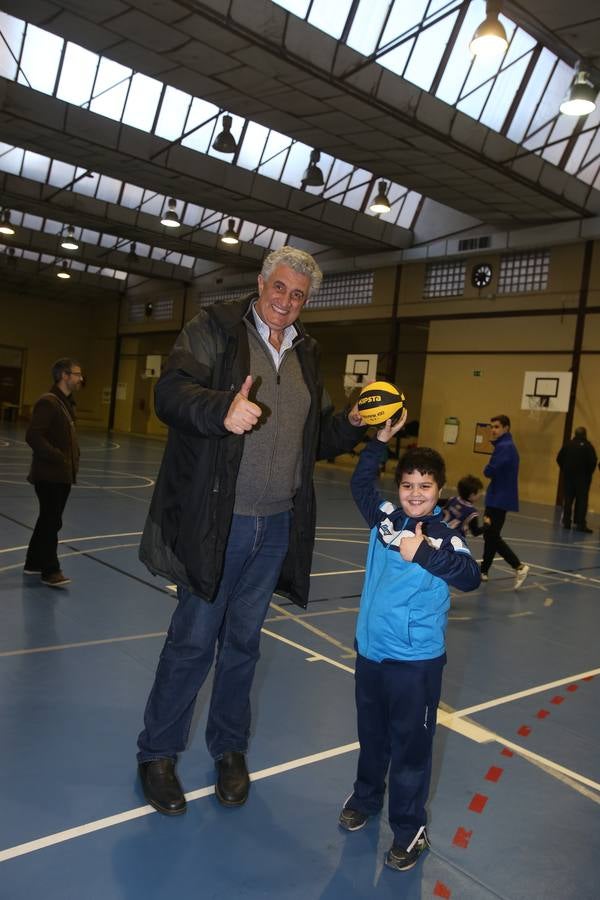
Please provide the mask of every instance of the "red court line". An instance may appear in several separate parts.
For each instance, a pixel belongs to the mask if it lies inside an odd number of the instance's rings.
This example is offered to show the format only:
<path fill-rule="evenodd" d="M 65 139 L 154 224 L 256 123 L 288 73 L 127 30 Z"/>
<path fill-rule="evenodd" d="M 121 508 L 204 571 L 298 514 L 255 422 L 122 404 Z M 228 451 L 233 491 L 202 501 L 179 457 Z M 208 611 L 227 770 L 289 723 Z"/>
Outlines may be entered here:
<path fill-rule="evenodd" d="M 456 846 L 467 850 L 474 831 L 459 826 L 456 831 L 452 843 Z M 486 795 L 475 793 L 472 798 L 468 807 L 471 812 L 482 813 L 489 799 Z M 498 782 L 504 771 L 501 767 L 491 766 L 484 777 L 487 781 Z M 450 889 L 441 882 L 437 881 L 432 895 L 436 897 L 450 898 L 451 894 Z M 527 725 L 521 725 L 517 733 L 526 737 L 531 733 L 532 729 Z M 549 702 L 555 705 L 560 705 L 567 698 L 563 695 L 555 695 Z M 538 719 L 543 720 L 551 714 L 548 710 L 542 708 L 535 714 Z M 513 757 L 515 753 L 505 746 L 501 751 L 502 756 Z M 566 690 L 572 693 L 578 690 L 579 685 L 574 683 L 567 686 Z M 584 676 L 581 681 L 591 681 L 595 676 Z"/>
<path fill-rule="evenodd" d="M 453 844 L 459 847 L 466 849 L 472 836 L 473 832 L 472 830 L 468 830 L 462 827 L 459 827 L 456 832 L 453 839 Z"/>
<path fill-rule="evenodd" d="M 468 809 L 474 812 L 478 813 L 482 812 L 488 800 L 487 796 L 477 793 L 473 797 L 468 807 Z"/>

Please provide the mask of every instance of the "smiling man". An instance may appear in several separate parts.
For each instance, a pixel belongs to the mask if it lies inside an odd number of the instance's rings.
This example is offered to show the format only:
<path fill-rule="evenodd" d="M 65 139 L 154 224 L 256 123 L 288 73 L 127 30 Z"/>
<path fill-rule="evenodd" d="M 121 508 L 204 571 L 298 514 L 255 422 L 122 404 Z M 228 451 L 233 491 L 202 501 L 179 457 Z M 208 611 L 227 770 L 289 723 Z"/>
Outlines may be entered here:
<path fill-rule="evenodd" d="M 147 801 L 166 816 L 185 812 L 185 798 L 174 768 L 179 753 L 185 749 L 197 695 L 217 656 L 205 739 L 217 766 L 216 796 L 224 806 L 239 806 L 246 801 L 250 783 L 245 759 L 250 729 L 250 690 L 259 653 L 260 631 L 274 590 L 306 607 L 314 536 L 313 468 L 317 458 L 329 458 L 353 448 L 366 431 L 356 410 L 335 414 L 322 384 L 316 344 L 297 320 L 304 305 L 320 285 L 322 274 L 310 254 L 285 246 L 267 256 L 258 279 L 258 295 L 203 308 L 181 331 L 156 388 L 156 411 L 169 428 L 168 440 L 141 544 L 140 557 L 151 571 L 177 583 L 178 600 L 145 711 L 144 728 L 138 739 L 139 774 Z"/>

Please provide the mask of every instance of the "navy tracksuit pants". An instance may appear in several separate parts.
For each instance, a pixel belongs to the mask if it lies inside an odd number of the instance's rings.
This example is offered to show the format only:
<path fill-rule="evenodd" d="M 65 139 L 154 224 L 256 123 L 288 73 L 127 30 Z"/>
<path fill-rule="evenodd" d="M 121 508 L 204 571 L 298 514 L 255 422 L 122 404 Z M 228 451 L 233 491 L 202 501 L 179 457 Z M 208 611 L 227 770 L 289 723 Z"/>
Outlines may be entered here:
<path fill-rule="evenodd" d="M 445 654 L 435 659 L 408 661 L 387 660 L 374 662 L 358 654 L 356 663 L 355 690 L 360 750 L 354 792 L 344 805 L 371 815 L 378 813 L 383 805 L 387 773 L 389 785 L 389 821 L 394 834 L 394 843 L 406 848 L 427 820 L 425 808 L 431 777 L 432 745 L 441 690 L 442 673 L 446 660 Z"/>

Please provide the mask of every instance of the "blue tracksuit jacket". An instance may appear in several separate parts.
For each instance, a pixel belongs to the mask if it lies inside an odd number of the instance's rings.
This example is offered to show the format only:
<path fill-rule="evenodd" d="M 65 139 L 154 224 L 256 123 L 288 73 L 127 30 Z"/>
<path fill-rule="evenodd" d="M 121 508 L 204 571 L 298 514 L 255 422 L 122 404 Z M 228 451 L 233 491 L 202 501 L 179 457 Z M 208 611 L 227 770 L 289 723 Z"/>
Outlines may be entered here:
<path fill-rule="evenodd" d="M 383 501 L 375 486 L 379 468 L 387 446 L 375 438 L 363 450 L 351 481 L 353 497 L 371 530 L 364 583 L 356 632 L 358 650 L 361 655 L 378 663 L 384 659 L 403 660 L 435 659 L 445 653 L 445 633 L 450 602 L 449 585 L 467 591 L 476 589 L 480 583 L 480 571 L 463 538 L 443 521 L 441 509 L 436 506 L 432 514 L 421 519 L 426 540 L 422 542 L 412 562 L 405 561 L 399 551 L 399 541 L 403 535 L 415 533 L 416 520 L 407 516 L 402 509 L 388 501 Z"/>

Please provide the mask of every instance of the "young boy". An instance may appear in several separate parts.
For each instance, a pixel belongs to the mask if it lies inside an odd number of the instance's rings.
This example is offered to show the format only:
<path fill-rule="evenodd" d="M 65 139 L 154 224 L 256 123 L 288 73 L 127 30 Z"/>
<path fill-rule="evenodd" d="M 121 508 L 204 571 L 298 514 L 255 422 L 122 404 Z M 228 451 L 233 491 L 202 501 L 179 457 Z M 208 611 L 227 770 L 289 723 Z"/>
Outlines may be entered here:
<path fill-rule="evenodd" d="M 443 519 L 450 527 L 459 531 L 466 536 L 468 530 L 473 536 L 479 536 L 484 532 L 486 523 L 484 518 L 483 525 L 479 519 L 479 513 L 474 503 L 483 491 L 483 485 L 480 479 L 471 475 L 467 475 L 459 480 L 457 487 L 458 495 L 447 500 L 443 505 Z"/>
<path fill-rule="evenodd" d="M 425 809 L 431 774 L 432 744 L 441 689 L 442 670 L 446 660 L 444 638 L 450 599 L 448 585 L 467 591 L 480 585 L 479 568 L 461 537 L 444 523 L 437 502 L 445 477 L 445 463 L 437 451 L 425 447 L 408 450 L 400 459 L 396 473 L 400 506 L 383 500 L 374 487 L 387 441 L 404 425 L 402 418 L 394 427 L 389 421 L 361 453 L 351 484 L 354 499 L 371 529 L 364 584 L 356 630 L 357 656 L 355 678 L 355 690 L 360 751 L 354 791 L 345 802 L 339 817 L 339 825 L 350 832 L 362 828 L 383 806 L 387 772 L 389 784 L 389 820 L 395 839 L 385 858 L 386 866 L 401 871 L 412 868 L 428 844 Z"/>

